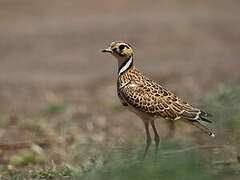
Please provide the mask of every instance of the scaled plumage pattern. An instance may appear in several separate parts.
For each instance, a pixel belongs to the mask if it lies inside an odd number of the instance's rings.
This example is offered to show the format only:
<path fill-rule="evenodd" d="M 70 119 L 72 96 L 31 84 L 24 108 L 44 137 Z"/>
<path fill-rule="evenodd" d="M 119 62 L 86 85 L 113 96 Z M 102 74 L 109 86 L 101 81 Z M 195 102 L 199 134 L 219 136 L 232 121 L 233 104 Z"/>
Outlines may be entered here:
<path fill-rule="evenodd" d="M 149 131 L 149 121 L 152 126 L 155 135 L 156 153 L 158 150 L 159 138 L 154 122 L 155 119 L 162 118 L 173 120 L 181 120 L 191 124 L 197 127 L 210 136 L 215 137 L 213 133 L 205 126 L 200 122 L 203 121 L 210 123 L 212 122 L 206 118 L 210 115 L 209 114 L 191 105 L 179 98 L 173 93 L 164 88 L 160 85 L 149 79 L 140 73 L 135 67 L 133 63 L 133 52 L 131 47 L 129 44 L 122 42 L 112 42 L 109 48 L 107 48 L 101 52 L 105 52 L 110 53 L 117 58 L 119 67 L 118 74 L 117 87 L 118 95 L 122 104 L 128 108 L 129 110 L 134 112 L 144 121 L 147 138 L 147 145 L 145 149 L 144 159 L 146 155 L 149 147 L 151 143 L 151 137 Z"/>

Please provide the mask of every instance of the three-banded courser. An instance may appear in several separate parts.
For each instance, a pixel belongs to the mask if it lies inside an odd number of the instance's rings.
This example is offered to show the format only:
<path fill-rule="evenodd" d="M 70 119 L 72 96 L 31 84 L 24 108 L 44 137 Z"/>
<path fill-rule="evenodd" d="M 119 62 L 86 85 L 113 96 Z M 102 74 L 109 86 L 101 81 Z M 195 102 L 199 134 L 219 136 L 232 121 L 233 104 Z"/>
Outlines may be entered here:
<path fill-rule="evenodd" d="M 162 118 L 169 119 L 174 121 L 179 120 L 186 122 L 195 126 L 210 136 L 214 137 L 214 134 L 206 127 L 200 122 L 203 121 L 210 123 L 211 121 L 207 119 L 208 113 L 205 112 L 189 104 L 174 94 L 153 81 L 142 75 L 140 71 L 135 68 L 133 58 L 133 51 L 131 47 L 128 43 L 120 42 L 112 42 L 110 46 L 101 52 L 109 53 L 116 57 L 118 64 L 117 92 L 120 99 L 121 103 L 125 106 L 131 111 L 135 112 L 143 121 L 145 126 L 146 136 L 146 146 L 144 154 L 144 159 L 146 155 L 148 150 L 151 143 L 151 138 L 149 130 L 149 123 L 152 127 L 154 132 L 154 138 L 156 146 L 156 152 L 158 151 L 159 141 L 160 140 L 154 122 L 155 119 Z"/>

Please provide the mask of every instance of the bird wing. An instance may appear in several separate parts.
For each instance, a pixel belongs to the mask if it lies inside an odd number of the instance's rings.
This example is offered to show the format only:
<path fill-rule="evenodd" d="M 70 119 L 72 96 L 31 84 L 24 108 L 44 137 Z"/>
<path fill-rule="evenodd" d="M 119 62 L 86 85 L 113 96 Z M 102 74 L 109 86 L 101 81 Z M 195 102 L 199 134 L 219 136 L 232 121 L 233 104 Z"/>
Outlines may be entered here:
<path fill-rule="evenodd" d="M 143 113 L 146 113 L 154 117 L 161 117 L 167 119 L 175 120 L 179 119 L 196 120 L 200 120 L 212 122 L 206 119 L 207 113 L 191 105 L 179 98 L 173 93 L 164 88 L 156 83 L 150 80 L 146 79 L 147 80 L 139 82 L 137 81 L 132 81 L 130 82 L 120 90 L 120 95 L 127 103 Z"/>

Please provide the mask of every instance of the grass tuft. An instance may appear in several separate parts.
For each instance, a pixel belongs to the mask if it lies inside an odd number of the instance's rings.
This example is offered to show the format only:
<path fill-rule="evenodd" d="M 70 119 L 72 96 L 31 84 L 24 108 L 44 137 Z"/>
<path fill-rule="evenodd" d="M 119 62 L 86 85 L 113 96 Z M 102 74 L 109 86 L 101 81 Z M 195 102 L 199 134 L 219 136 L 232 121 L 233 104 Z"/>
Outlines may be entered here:
<path fill-rule="evenodd" d="M 20 166 L 35 165 L 42 165 L 46 163 L 46 160 L 43 155 L 39 155 L 35 153 L 24 153 L 24 154 L 16 156 L 12 158 L 12 164 L 16 166 Z"/>
<path fill-rule="evenodd" d="M 29 171 L 29 172 L 32 178 L 39 179 L 61 179 L 65 178 L 63 179 L 69 178 L 71 177 L 73 172 L 72 171 L 71 169 L 67 167 L 57 168 L 54 167 L 52 168 L 41 169 L 36 171 L 31 171 L 33 170 Z"/>
<path fill-rule="evenodd" d="M 41 109 L 43 110 L 41 110 L 44 114 L 49 115 L 53 115 L 63 113 L 67 110 L 68 106 L 65 104 L 49 104 L 45 107 Z"/>

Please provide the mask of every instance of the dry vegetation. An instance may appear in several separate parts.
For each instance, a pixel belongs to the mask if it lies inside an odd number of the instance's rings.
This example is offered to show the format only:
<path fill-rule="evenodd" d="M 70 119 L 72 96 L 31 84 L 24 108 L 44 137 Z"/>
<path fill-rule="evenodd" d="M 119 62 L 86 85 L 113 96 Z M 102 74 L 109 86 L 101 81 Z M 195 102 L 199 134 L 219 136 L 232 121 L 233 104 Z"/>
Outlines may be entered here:
<path fill-rule="evenodd" d="M 222 0 L 193 2 L 189 0 L 179 1 L 151 1 L 145 4 L 134 0 L 125 7 L 126 1 L 119 1 L 118 6 L 112 7 L 107 0 L 90 2 L 69 0 L 37 1 L 25 0 L 21 1 L 11 0 L 0 0 L 0 15 L 1 19 L 0 40 L 0 179 L 144 179 L 202 179 L 239 179 L 240 173 L 239 155 L 240 125 L 240 91 L 239 86 L 240 48 L 239 2 Z M 168 124 L 161 119 L 157 124 L 162 139 L 160 155 L 156 160 L 152 153 L 144 163 L 140 161 L 145 142 L 143 124 L 135 115 L 128 112 L 119 103 L 115 90 L 116 62 L 99 52 L 113 40 L 127 40 L 135 47 L 137 66 L 146 74 L 187 100 L 210 111 L 216 121 L 211 127 L 216 133 L 216 139 L 211 139 L 197 130 L 183 123 L 176 123 L 175 137 L 169 138 Z"/>

